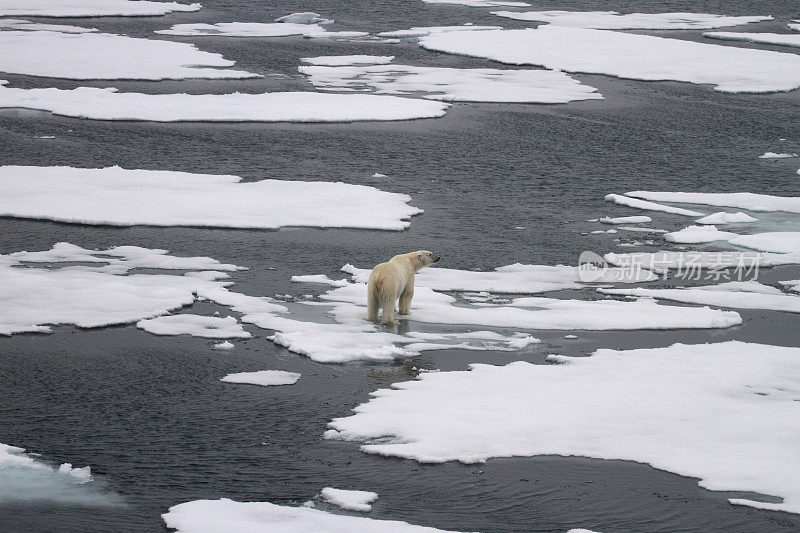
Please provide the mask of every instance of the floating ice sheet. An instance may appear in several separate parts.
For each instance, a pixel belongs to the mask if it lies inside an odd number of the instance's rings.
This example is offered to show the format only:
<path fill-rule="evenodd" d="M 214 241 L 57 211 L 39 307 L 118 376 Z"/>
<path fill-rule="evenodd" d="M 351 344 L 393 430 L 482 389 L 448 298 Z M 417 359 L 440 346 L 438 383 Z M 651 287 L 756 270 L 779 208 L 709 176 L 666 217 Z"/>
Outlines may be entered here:
<path fill-rule="evenodd" d="M 645 269 L 655 271 L 660 271 L 672 269 L 685 270 L 700 268 L 720 269 L 727 268 L 740 268 L 746 272 L 750 272 L 761 267 L 770 267 L 782 265 L 800 264 L 800 253 L 769 253 L 722 251 L 717 252 L 705 251 L 663 251 L 652 253 L 645 252 L 626 254 L 609 253 L 604 255 L 604 259 L 610 264 L 623 269 Z"/>
<path fill-rule="evenodd" d="M 301 61 L 312 65 L 327 66 L 335 66 L 358 65 L 366 64 L 370 65 L 389 64 L 394 58 L 394 56 L 358 55 L 342 55 L 338 56 L 323 56 L 302 58 Z"/>
<path fill-rule="evenodd" d="M 767 152 L 758 157 L 761 159 L 782 159 L 798 157 L 798 154 L 792 153 L 783 153 Z"/>
<path fill-rule="evenodd" d="M 132 268 L 191 269 L 193 263 L 203 268 L 211 262 L 218 268 L 227 267 L 209 258 L 178 258 L 165 255 L 165 251 L 139 248 L 127 247 L 92 252 L 65 243 L 44 254 L 24 252 L 0 256 L 0 285 L 6 288 L 0 294 L 0 335 L 28 332 L 50 332 L 49 325 L 68 324 L 88 328 L 131 323 L 144 319 L 159 316 L 194 302 L 196 293 L 203 288 L 224 287 L 228 282 L 208 280 L 200 276 L 186 276 L 171 274 L 137 274 L 123 275 Z M 24 264 L 63 262 L 68 265 L 58 268 L 39 268 Z M 109 262 L 107 265 L 90 266 L 69 264 L 74 262 L 87 263 Z M 135 258 L 128 264 L 124 256 L 129 254 Z"/>
<path fill-rule="evenodd" d="M 657 211 L 693 217 L 705 215 L 699 212 L 681 208 L 669 206 L 617 194 L 609 194 L 605 196 L 605 201 L 612 201 L 618 204 L 645 210 Z"/>
<path fill-rule="evenodd" d="M 291 385 L 297 382 L 300 378 L 301 374 L 293 372 L 274 370 L 265 370 L 253 372 L 245 372 L 229 374 L 219 380 L 223 382 L 264 386 Z"/>
<path fill-rule="evenodd" d="M 505 11 L 491 12 L 499 16 L 518 20 L 542 22 L 560 26 L 583 28 L 619 30 L 624 29 L 645 29 L 658 30 L 681 29 L 709 29 L 743 24 L 768 20 L 772 20 L 772 16 L 728 16 L 713 14 L 677 12 L 663 13 L 639 13 L 623 14 L 613 11 L 531 11 L 527 12 Z"/>
<path fill-rule="evenodd" d="M 184 503 L 171 507 L 162 517 L 168 528 L 175 528 L 177 533 L 228 533 L 232 531 L 251 533 L 270 531 L 285 533 L 338 533 L 347 532 L 370 533 L 436 533 L 444 530 L 414 525 L 399 521 L 380 520 L 363 517 L 334 514 L 306 507 L 281 506 L 267 502 L 239 502 L 228 499 L 217 500 L 197 500 Z"/>
<path fill-rule="evenodd" d="M 52 31 L 66 33 L 86 33 L 99 31 L 94 28 L 86 28 L 68 25 L 60 25 L 36 23 L 27 20 L 11 19 L 0 19 L 0 29 L 5 29 L 27 31 Z"/>
<path fill-rule="evenodd" d="M 195 23 L 177 24 L 168 29 L 154 31 L 158 34 L 177 36 L 207 36 L 230 37 L 273 37 L 302 36 L 312 38 L 355 38 L 368 36 L 368 32 L 354 32 L 350 31 L 336 32 L 329 32 L 319 24 L 282 22 L 265 23 L 247 22 L 231 22 L 214 24 L 202 23 Z"/>
<path fill-rule="evenodd" d="M 123 502 L 118 495 L 106 491 L 101 483 L 94 479 L 89 466 L 78 468 L 69 463 L 64 463 L 57 467 L 51 465 L 40 459 L 38 455 L 26 453 L 25 449 L 0 443 L 0 504 L 6 505 L 23 504 L 40 505 L 44 502 L 51 504 L 93 506 L 119 505 Z"/>
<path fill-rule="evenodd" d="M 153 80 L 201 78 L 232 79 L 261 77 L 257 74 L 222 68 L 233 66 L 234 62 L 225 59 L 219 54 L 200 51 L 192 44 L 161 40 L 146 39 L 103 33 L 80 33 L 76 34 L 48 31 L 0 31 L 0 72 L 82 80 L 93 79 L 130 79 Z"/>
<path fill-rule="evenodd" d="M 175 2 L 164 2 L 141 0 L 133 1 L 127 0 L 57 0 L 4 0 L 0 6 L 0 16 L 21 16 L 68 17 L 132 16 L 149 16 L 164 15 L 171 12 L 191 12 L 200 10 L 201 3 L 186 4 Z"/>
<path fill-rule="evenodd" d="M 479 26 L 471 25 L 449 26 L 439 26 L 413 27 L 408 29 L 383 32 L 377 33 L 377 37 L 392 38 L 414 39 L 434 34 L 460 32 L 476 32 L 492 30 L 499 30 L 503 28 L 499 26 Z"/>
<path fill-rule="evenodd" d="M 378 499 L 378 494 L 374 492 L 355 490 L 347 490 L 328 487 L 321 490 L 321 495 L 324 500 L 345 510 L 368 512 L 373 508 L 370 504 Z"/>
<path fill-rule="evenodd" d="M 332 24 L 334 21 L 330 19 L 326 19 L 319 14 L 314 12 L 297 12 L 274 19 L 277 22 L 303 24 Z"/>
<path fill-rule="evenodd" d="M 631 191 L 626 193 L 627 196 L 660 202 L 668 202 L 717 206 L 732 207 L 754 211 L 783 211 L 793 213 L 800 213 L 800 196 L 788 197 L 743 192 L 735 193 L 701 193 L 679 192 Z"/>
<path fill-rule="evenodd" d="M 800 87 L 800 56 L 793 54 L 715 45 L 675 39 L 610 31 L 545 25 L 536 29 L 446 33 L 432 34 L 421 38 L 420 43 L 425 48 L 437 51 L 485 58 L 516 65 L 536 65 L 558 70 L 608 75 L 623 78 L 651 81 L 669 80 L 712 85 L 716 91 L 736 93 L 743 92 L 760 93 L 792 90 Z"/>
<path fill-rule="evenodd" d="M 622 224 L 628 224 L 647 223 L 652 222 L 651 218 L 647 216 L 625 216 L 621 217 L 604 217 L 599 219 L 599 222 L 604 223 L 617 225 Z"/>
<path fill-rule="evenodd" d="M 90 169 L 67 167 L 40 167 L 6 166 L 0 168 L 4 190 L 4 199 L 0 212 L 0 216 L 41 219 L 72 223 L 126 226 L 133 225 L 184 226 L 273 229 L 285 226 L 348 227 L 391 230 L 401 230 L 409 226 L 408 218 L 422 211 L 407 204 L 411 199 L 406 195 L 381 191 L 371 187 L 341 183 L 270 180 L 243 183 L 239 176 L 198 174 L 168 171 L 128 170 L 117 167 Z"/>
<path fill-rule="evenodd" d="M 741 309 L 764 309 L 789 312 L 800 313 L 800 297 L 784 293 L 780 290 L 751 280 L 746 282 L 731 282 L 713 285 L 676 289 L 652 289 L 644 288 L 622 289 L 597 289 L 603 294 L 642 297 L 649 297 L 689 303 Z"/>
<path fill-rule="evenodd" d="M 7 88 L 0 79 L 0 108 L 26 108 L 52 112 L 59 115 L 100 120 L 135 120 L 165 122 L 188 121 L 221 122 L 323 122 L 390 121 L 442 117 L 450 104 L 419 99 L 379 95 L 355 94 L 326 94 L 311 92 L 283 92 L 252 94 L 235 93 L 227 94 L 158 94 L 120 93 L 112 88 L 105 89 L 86 87 L 69 90 L 52 88 L 40 89 Z"/>
<path fill-rule="evenodd" d="M 595 88 L 585 85 L 561 72 L 546 70 L 465 69 L 398 65 L 371 65 L 367 66 L 301 66 L 298 70 L 309 77 L 309 81 L 315 86 L 324 90 L 372 90 L 379 94 L 406 94 L 423 93 L 424 98 L 447 101 L 532 103 L 564 103 L 577 100 L 603 99 Z"/>
<path fill-rule="evenodd" d="M 435 4 L 450 4 L 461 5 L 469 7 L 529 7 L 531 4 L 525 2 L 501 0 L 422 0 L 426 3 Z"/>
<path fill-rule="evenodd" d="M 781 46 L 800 47 L 800 34 L 756 33 L 734 32 L 706 32 L 703 36 L 715 39 L 734 41 L 739 41 Z"/>
<path fill-rule="evenodd" d="M 732 502 L 773 510 L 800 512 L 800 463 L 796 454 L 800 428 L 800 349 L 730 341 L 716 344 L 685 345 L 624 351 L 601 349 L 589 357 L 549 356 L 552 366 L 517 362 L 504 366 L 474 364 L 469 371 L 426 373 L 411 381 L 372 393 L 374 398 L 354 409 L 355 415 L 332 420 L 326 438 L 365 441 L 384 439 L 360 446 L 364 452 L 434 462 L 454 460 L 470 463 L 497 457 L 548 455 L 582 456 L 643 462 L 663 470 L 700 479 L 700 485 L 711 490 L 753 492 L 783 498 L 781 503 L 766 503 L 743 497 Z"/>
<path fill-rule="evenodd" d="M 223 318 L 198 315 L 188 313 L 166 316 L 161 316 L 137 322 L 137 327 L 144 330 L 157 335 L 180 335 L 185 334 L 198 337 L 217 339 L 242 338 L 251 338 L 251 334 L 243 329 L 241 325 L 235 318 L 230 316 Z"/>
<path fill-rule="evenodd" d="M 758 219 L 746 214 L 742 212 L 733 213 L 721 212 L 717 212 L 697 220 L 695 222 L 702 224 L 709 224 L 713 225 L 730 224 L 753 222 L 757 221 Z"/>

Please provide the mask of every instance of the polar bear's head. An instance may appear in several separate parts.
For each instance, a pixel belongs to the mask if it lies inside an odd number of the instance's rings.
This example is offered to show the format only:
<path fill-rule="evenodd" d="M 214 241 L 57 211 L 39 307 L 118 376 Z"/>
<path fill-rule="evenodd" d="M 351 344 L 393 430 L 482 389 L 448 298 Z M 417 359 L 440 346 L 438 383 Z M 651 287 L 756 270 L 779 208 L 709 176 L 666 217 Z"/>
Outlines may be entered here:
<path fill-rule="evenodd" d="M 421 250 L 408 254 L 411 261 L 416 271 L 418 271 L 422 268 L 429 266 L 439 261 L 440 256 L 429 251 L 425 250 Z"/>

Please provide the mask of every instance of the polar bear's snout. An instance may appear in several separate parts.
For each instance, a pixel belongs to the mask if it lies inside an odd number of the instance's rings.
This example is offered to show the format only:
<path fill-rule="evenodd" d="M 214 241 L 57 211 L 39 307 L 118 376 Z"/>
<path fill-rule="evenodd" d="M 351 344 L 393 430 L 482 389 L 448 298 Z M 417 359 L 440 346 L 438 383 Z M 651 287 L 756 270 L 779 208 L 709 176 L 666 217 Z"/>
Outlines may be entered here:
<path fill-rule="evenodd" d="M 439 261 L 440 260 L 440 256 L 437 254 L 433 254 L 433 262 L 435 263 Z"/>

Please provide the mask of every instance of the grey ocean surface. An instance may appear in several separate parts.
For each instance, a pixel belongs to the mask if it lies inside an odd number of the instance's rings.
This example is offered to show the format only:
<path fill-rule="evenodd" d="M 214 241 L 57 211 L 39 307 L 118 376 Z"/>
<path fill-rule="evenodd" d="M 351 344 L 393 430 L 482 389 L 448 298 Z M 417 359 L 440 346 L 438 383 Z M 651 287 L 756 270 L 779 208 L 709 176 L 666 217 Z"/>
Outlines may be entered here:
<path fill-rule="evenodd" d="M 703 490 L 694 480 L 631 462 L 565 457 L 494 459 L 484 464 L 427 464 L 363 454 L 356 443 L 322 440 L 327 422 L 367 400 L 370 392 L 414 377 L 418 369 L 462 369 L 475 362 L 499 364 L 522 359 L 542 364 L 548 352 L 582 356 L 600 348 L 628 348 L 737 340 L 800 346 L 796 314 L 741 310 L 744 325 L 725 330 L 618 332 L 531 332 L 544 342 L 517 353 L 438 351 L 390 364 L 320 365 L 268 342 L 269 332 L 246 326 L 255 335 L 231 352 L 216 352 L 204 338 L 154 336 L 129 326 L 87 330 L 58 326 L 51 335 L 18 335 L 0 340 L 0 442 L 30 449 L 50 461 L 86 465 L 126 502 L 123 506 L 85 507 L 39 503 L 0 505 L 1 531 L 166 531 L 159 515 L 182 501 L 219 497 L 297 505 L 315 497 L 324 486 L 375 491 L 381 495 L 369 516 L 463 531 L 563 531 L 577 526 L 603 531 L 798 531 L 800 516 L 729 505 L 730 494 Z M 166 249 L 177 255 L 204 255 L 250 268 L 234 275 L 234 290 L 253 295 L 320 293 L 324 288 L 289 283 L 291 275 L 321 273 L 336 277 L 345 262 L 366 268 L 395 254 L 426 247 L 442 255 L 442 267 L 486 270 L 512 263 L 575 264 L 582 250 L 614 251 L 616 235 L 581 235 L 594 228 L 586 219 L 642 213 L 602 201 L 605 194 L 639 189 L 798 195 L 797 160 L 758 160 L 765 151 L 800 153 L 800 92 L 759 95 L 719 94 L 704 86 L 667 82 L 649 83 L 590 75 L 573 76 L 599 89 L 606 99 L 562 105 L 457 104 L 441 119 L 385 123 L 311 124 L 166 124 L 88 121 L 23 110 L 0 112 L 0 164 L 136 168 L 240 175 L 249 181 L 267 178 L 355 182 L 409 195 L 424 212 L 403 232 L 302 229 L 255 231 L 146 227 L 116 228 L 0 218 L 0 253 L 45 249 L 62 240 L 93 249 L 125 244 Z M 116 87 L 123 91 L 212 93 L 313 90 L 296 69 L 302 56 L 357 54 L 397 55 L 395 62 L 421 65 L 510 68 L 491 62 L 424 51 L 415 44 L 342 43 L 298 38 L 163 38 L 195 43 L 265 77 L 246 81 L 73 81 L 3 74 L 13 87 Z M 156 39 L 152 31 L 185 22 L 267 21 L 295 11 L 313 10 L 337 21 L 330 29 L 377 31 L 468 22 L 521 28 L 529 25 L 492 16 L 487 9 L 405 2 L 259 2 L 208 0 L 200 12 L 147 18 L 69 19 L 61 22 Z M 787 19 L 800 16 L 795 2 L 661 2 L 538 2 L 534 9 L 707 12 L 734 15 L 773 15 L 777 20 L 752 26 L 753 31 L 782 31 Z M 299 383 L 285 387 L 257 387 L 219 383 L 226 373 L 278 368 L 303 373 Z M 800 277 L 800 268 L 784 266 L 761 273 L 765 283 Z M 657 228 L 678 229 L 690 221 L 648 212 Z M 644 32 L 702 41 L 701 32 Z M 206 314 L 228 310 L 197 302 L 191 311 Z M 570 296 L 592 299 L 594 292 L 585 289 Z M 791 49 L 725 43 L 793 53 Z M 633 250 L 676 249 L 658 244 Z"/>

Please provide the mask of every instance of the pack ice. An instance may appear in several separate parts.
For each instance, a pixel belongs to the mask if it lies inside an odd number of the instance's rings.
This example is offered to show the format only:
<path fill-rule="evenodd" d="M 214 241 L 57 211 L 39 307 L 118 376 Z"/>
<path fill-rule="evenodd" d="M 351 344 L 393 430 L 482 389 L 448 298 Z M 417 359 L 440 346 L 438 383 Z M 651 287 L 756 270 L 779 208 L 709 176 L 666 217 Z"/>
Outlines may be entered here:
<path fill-rule="evenodd" d="M 579 28 L 604 29 L 616 30 L 627 29 L 650 29 L 654 30 L 685 29 L 709 29 L 728 26 L 733 26 L 768 20 L 772 20 L 772 16 L 728 16 L 713 14 L 680 12 L 662 13 L 639 13 L 623 14 L 613 11 L 588 11 L 584 12 L 556 10 L 552 11 L 530 11 L 526 12 L 506 11 L 497 11 L 491 13 L 499 16 L 518 20 L 542 22 L 554 25 Z"/>
<path fill-rule="evenodd" d="M 293 22 L 288 21 L 284 22 L 263 23 L 249 22 L 236 22 L 209 24 L 205 23 L 194 23 L 176 24 L 168 29 L 154 31 L 158 34 L 178 36 L 209 36 L 232 37 L 271 37 L 302 36 L 312 38 L 354 38 L 367 36 L 368 32 L 331 32 L 322 27 L 321 23 Z M 325 23 L 334 21 L 325 21 Z"/>
<path fill-rule="evenodd" d="M 72 223 L 113 225 L 120 226 L 141 225 L 276 229 L 285 226 L 348 227 L 402 231 L 410 225 L 409 218 L 422 210 L 408 205 L 410 198 L 406 195 L 381 191 L 372 187 L 330 182 L 310 182 L 268 179 L 254 182 L 242 182 L 239 176 L 198 174 L 168 171 L 128 170 L 117 167 L 90 169 L 67 167 L 42 167 L 0 166 L 5 197 L 0 212 L 0 216 L 41 219 Z"/>
<path fill-rule="evenodd" d="M 716 91 L 735 93 L 743 92 L 760 93 L 793 90 L 800 86 L 800 56 L 793 54 L 715 45 L 682 40 L 601 30 L 545 25 L 534 29 L 430 34 L 420 39 L 421 46 L 431 50 L 485 58 L 516 65 L 535 65 L 557 70 L 608 75 L 623 78 L 651 81 L 669 80 L 712 85 Z"/>
<path fill-rule="evenodd" d="M 0 55 L 0 72 L 80 80 L 97 79 L 133 79 L 150 80 L 204 78 L 231 79 L 261 77 L 257 74 L 222 68 L 233 66 L 235 62 L 224 59 L 220 54 L 201 51 L 191 44 L 171 41 L 144 39 L 104 33 L 69 33 L 50 31 L 0 31 L 0 47 L 5 52 Z"/>
<path fill-rule="evenodd" d="M 70 0 L 66 2 L 62 0 L 4 0 L 0 6 L 0 16 L 15 16 L 76 17 L 127 16 L 147 16 L 164 15 L 171 12 L 191 12 L 200 10 L 202 4 L 198 3 L 185 4 L 176 2 L 163 2 L 143 0 Z"/>
<path fill-rule="evenodd" d="M 796 453 L 800 429 L 800 349 L 731 341 L 718 343 L 620 351 L 602 348 L 589 357 L 549 356 L 550 366 L 518 361 L 504 366 L 473 364 L 469 371 L 426 373 L 411 381 L 372 393 L 373 399 L 355 408 L 353 415 L 332 420 L 326 438 L 361 441 L 364 452 L 431 462 L 458 460 L 469 464 L 497 457 L 548 455 L 579 456 L 642 462 L 663 470 L 700 479 L 700 486 L 711 490 L 752 492 L 781 498 L 777 504 L 760 501 L 756 495 L 731 498 L 732 503 L 796 513 L 800 511 L 800 462 Z"/>
<path fill-rule="evenodd" d="M 38 89 L 7 88 L 5 80 L 0 80 L 0 108 L 25 108 L 52 112 L 59 115 L 100 120 L 136 120 L 166 122 L 187 121 L 226 122 L 323 122 L 390 121 L 442 117 L 450 104 L 414 98 L 404 98 L 393 96 L 354 94 L 326 94 L 311 92 L 282 92 L 251 94 L 238 93 L 224 94 L 159 94 L 121 93 L 113 88 L 82 87 L 70 90 L 52 88 Z"/>

